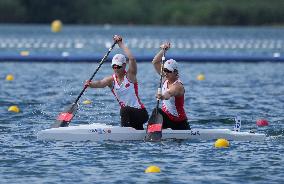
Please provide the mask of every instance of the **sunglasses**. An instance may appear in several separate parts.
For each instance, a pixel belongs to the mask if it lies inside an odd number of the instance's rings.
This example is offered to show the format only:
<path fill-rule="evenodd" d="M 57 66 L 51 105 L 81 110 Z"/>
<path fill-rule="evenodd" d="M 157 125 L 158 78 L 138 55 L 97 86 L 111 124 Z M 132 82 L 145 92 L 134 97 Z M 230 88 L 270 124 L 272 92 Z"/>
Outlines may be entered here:
<path fill-rule="evenodd" d="M 121 69 L 122 67 L 123 66 L 116 65 L 112 65 L 112 68 L 115 69 Z"/>
<path fill-rule="evenodd" d="M 171 71 L 166 68 L 165 68 L 162 70 L 166 73 L 172 73 L 172 71 Z"/>

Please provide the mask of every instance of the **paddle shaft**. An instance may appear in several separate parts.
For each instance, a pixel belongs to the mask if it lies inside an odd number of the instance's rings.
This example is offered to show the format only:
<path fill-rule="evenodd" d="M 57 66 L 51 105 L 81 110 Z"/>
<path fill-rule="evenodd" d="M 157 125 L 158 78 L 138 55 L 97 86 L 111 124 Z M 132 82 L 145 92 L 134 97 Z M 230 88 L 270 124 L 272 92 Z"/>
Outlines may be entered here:
<path fill-rule="evenodd" d="M 147 141 L 156 142 L 161 141 L 162 133 L 162 129 L 163 119 L 162 115 L 158 111 L 160 99 L 158 97 L 156 107 L 153 111 L 151 116 L 148 122 L 147 131 L 147 133 L 145 137 L 145 141 Z M 163 74 L 165 59 L 165 54 L 166 50 L 164 49 L 163 48 L 162 55 L 162 61 L 160 69 L 160 81 L 158 90 L 158 94 L 161 94 L 162 90 L 160 89 L 162 88 Z"/>
<path fill-rule="evenodd" d="M 114 42 L 111 47 L 110 47 L 108 51 L 104 56 L 100 62 L 99 65 L 93 74 L 90 78 L 89 81 L 92 81 L 94 77 L 102 65 L 105 61 L 108 56 L 116 44 L 118 42 Z M 85 85 L 84 87 L 77 98 L 74 103 L 75 105 L 79 100 L 80 98 L 83 94 L 88 86 Z"/>
<path fill-rule="evenodd" d="M 166 50 L 164 49 L 163 48 L 162 60 L 160 72 L 160 81 L 158 91 L 158 93 L 161 93 L 162 83 L 163 78 L 163 74 L 165 59 L 165 54 Z M 156 109 L 156 113 L 157 115 L 158 111 L 160 99 L 157 99 Z"/>

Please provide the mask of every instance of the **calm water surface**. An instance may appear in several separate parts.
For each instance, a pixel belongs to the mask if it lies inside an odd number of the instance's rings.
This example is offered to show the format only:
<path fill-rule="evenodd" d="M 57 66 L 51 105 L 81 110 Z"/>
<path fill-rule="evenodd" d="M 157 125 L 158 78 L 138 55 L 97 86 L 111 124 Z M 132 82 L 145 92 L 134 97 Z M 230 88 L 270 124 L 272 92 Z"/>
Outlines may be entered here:
<path fill-rule="evenodd" d="M 37 140 L 36 135 L 38 131 L 48 128 L 53 122 L 58 113 L 75 100 L 83 86 L 83 81 L 89 78 L 97 66 L 97 63 L 0 63 L 0 179 L 1 183 L 169 183 L 284 183 L 283 160 L 284 145 L 283 130 L 284 88 L 283 84 L 284 72 L 284 63 L 180 63 L 181 74 L 186 90 L 186 110 L 192 127 L 213 128 L 233 128 L 233 117 L 239 114 L 243 120 L 243 125 L 242 129 L 248 131 L 255 128 L 255 121 L 260 118 L 269 119 L 270 127 L 258 128 L 259 132 L 267 133 L 268 138 L 263 142 L 232 142 L 229 149 L 214 149 L 214 141 L 166 141 L 159 143 L 146 143 L 141 141 L 113 142 L 45 142 Z M 89 99 L 94 102 L 90 105 L 81 105 L 80 109 L 72 123 L 74 125 L 101 122 L 114 125 L 119 125 L 118 105 L 111 94 L 109 89 L 89 89 L 80 101 Z M 138 77 L 140 85 L 140 96 L 149 111 L 156 105 L 154 96 L 158 83 L 159 77 L 155 74 L 150 62 L 138 63 L 139 70 Z M 99 79 L 112 73 L 109 63 L 105 63 L 95 78 Z M 145 174 L 144 170 L 151 165 L 156 165 L 160 167 L 162 172 L 158 174 Z M 12 105 L 18 105 L 22 111 L 17 114 L 11 113 L 6 110 Z M 197 81 L 196 76 L 201 72 L 205 74 L 206 81 Z M 14 74 L 15 81 L 5 81 L 6 74 Z"/>

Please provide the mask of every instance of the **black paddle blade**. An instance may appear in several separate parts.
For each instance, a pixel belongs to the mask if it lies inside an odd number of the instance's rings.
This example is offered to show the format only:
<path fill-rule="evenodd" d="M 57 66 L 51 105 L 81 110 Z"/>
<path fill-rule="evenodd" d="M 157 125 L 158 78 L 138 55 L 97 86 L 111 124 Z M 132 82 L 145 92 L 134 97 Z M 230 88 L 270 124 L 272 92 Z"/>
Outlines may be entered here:
<path fill-rule="evenodd" d="M 145 141 L 153 142 L 157 142 L 161 141 L 162 135 L 162 130 L 163 118 L 161 114 L 156 110 L 158 109 L 154 109 L 150 118 L 148 122 L 147 131 L 147 133 L 145 137 Z"/>
<path fill-rule="evenodd" d="M 79 105 L 76 103 L 74 103 L 68 107 L 65 111 L 59 114 L 57 118 L 55 123 L 50 127 L 52 128 L 65 127 L 69 126 L 69 124 L 74 116 L 76 112 L 78 109 Z"/>

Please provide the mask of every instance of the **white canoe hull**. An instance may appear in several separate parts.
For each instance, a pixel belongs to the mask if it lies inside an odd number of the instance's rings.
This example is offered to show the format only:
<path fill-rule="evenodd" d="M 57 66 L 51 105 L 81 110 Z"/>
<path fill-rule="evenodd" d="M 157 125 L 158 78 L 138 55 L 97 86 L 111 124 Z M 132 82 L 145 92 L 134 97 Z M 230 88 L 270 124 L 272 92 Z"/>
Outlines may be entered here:
<path fill-rule="evenodd" d="M 136 130 L 130 127 L 125 127 L 113 126 L 104 124 L 96 124 L 84 125 L 64 127 L 56 128 L 52 128 L 44 130 L 38 132 L 38 140 L 51 140 L 74 141 L 103 141 L 107 140 L 116 141 L 121 141 L 144 140 L 146 134 L 144 130 Z M 167 129 L 163 130 L 162 135 L 162 139 L 178 139 L 201 140 L 215 140 L 219 138 L 223 138 L 228 140 L 241 141 L 264 141 L 266 136 L 264 134 L 244 132 L 237 132 L 227 129 L 200 129 L 196 129 L 186 130 L 177 130 Z"/>

